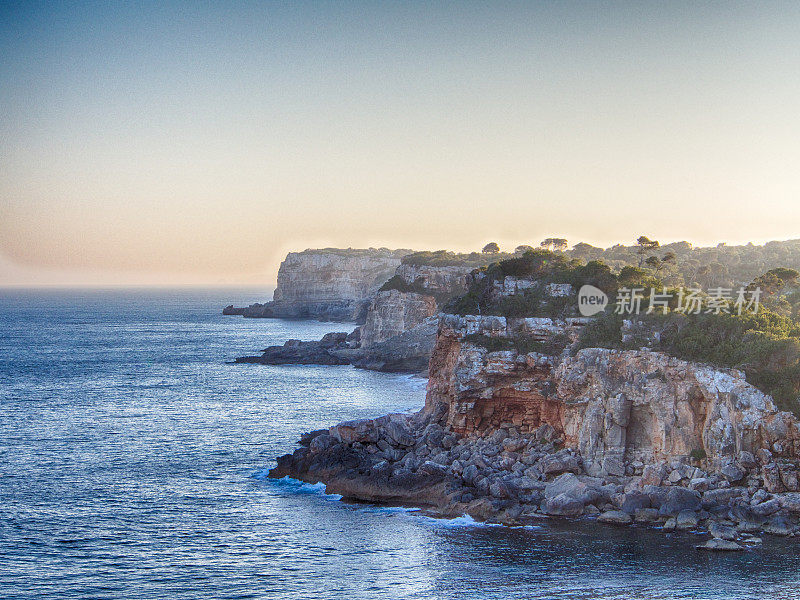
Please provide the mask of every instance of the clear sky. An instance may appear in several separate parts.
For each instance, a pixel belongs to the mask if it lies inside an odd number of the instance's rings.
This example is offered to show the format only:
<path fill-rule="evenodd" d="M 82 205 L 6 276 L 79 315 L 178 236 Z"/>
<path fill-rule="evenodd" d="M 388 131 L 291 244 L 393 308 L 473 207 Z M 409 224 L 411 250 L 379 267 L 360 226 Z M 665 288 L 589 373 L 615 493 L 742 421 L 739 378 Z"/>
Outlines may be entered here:
<path fill-rule="evenodd" d="M 286 251 L 323 246 L 475 250 L 491 239 L 508 248 L 554 236 L 601 245 L 633 241 L 640 233 L 665 242 L 685 239 L 697 244 L 759 242 L 800 237 L 800 3 L 567 2 L 561 3 L 296 2 L 0 3 L 0 284 L 68 284 L 273 283 L 278 263 Z"/>

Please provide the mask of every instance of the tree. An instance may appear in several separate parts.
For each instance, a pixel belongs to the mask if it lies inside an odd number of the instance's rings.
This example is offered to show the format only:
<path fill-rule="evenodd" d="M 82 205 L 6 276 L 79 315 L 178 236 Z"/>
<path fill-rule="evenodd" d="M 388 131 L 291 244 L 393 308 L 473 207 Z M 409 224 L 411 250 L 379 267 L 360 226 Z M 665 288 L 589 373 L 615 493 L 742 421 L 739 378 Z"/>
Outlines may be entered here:
<path fill-rule="evenodd" d="M 500 252 L 499 245 L 495 242 L 491 242 L 483 246 L 482 253 L 487 254 L 496 254 Z"/>
<path fill-rule="evenodd" d="M 654 275 L 658 275 L 663 267 L 667 264 L 676 264 L 676 255 L 672 252 L 668 252 L 660 259 L 656 256 L 650 256 L 645 260 L 645 264 L 649 267 L 654 269 Z"/>
<path fill-rule="evenodd" d="M 549 249 L 551 248 L 555 251 L 562 251 L 566 249 L 568 245 L 568 241 L 563 238 L 547 238 L 540 243 L 541 248 Z"/>
<path fill-rule="evenodd" d="M 524 254 L 529 251 L 533 251 L 535 249 L 531 246 L 527 245 L 518 245 L 515 250 L 515 254 Z"/>
<path fill-rule="evenodd" d="M 637 253 L 639 256 L 639 267 L 642 267 L 648 254 L 659 247 L 660 245 L 658 241 L 652 240 L 645 236 L 640 236 L 637 240 Z"/>

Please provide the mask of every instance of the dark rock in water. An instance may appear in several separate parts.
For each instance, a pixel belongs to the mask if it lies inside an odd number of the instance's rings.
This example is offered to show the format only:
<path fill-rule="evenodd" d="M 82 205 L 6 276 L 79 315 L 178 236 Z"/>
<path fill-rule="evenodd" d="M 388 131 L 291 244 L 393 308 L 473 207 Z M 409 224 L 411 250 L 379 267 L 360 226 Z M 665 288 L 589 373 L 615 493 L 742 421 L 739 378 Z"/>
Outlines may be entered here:
<path fill-rule="evenodd" d="M 296 340 L 289 340 L 281 346 L 273 346 L 266 348 L 261 356 L 252 356 L 235 358 L 237 363 L 255 363 L 275 365 L 290 364 L 344 365 L 350 362 L 335 354 L 335 350 L 346 348 L 348 334 L 344 332 L 326 334 L 321 340 L 307 342 Z"/>
<path fill-rule="evenodd" d="M 222 315 L 236 315 L 240 316 L 244 314 L 245 308 L 241 307 L 234 307 L 234 305 L 229 305 L 222 309 Z"/>
<path fill-rule="evenodd" d="M 737 540 L 738 534 L 735 528 L 730 526 L 724 525 L 716 521 L 709 521 L 708 528 L 709 532 L 713 537 L 730 541 Z"/>

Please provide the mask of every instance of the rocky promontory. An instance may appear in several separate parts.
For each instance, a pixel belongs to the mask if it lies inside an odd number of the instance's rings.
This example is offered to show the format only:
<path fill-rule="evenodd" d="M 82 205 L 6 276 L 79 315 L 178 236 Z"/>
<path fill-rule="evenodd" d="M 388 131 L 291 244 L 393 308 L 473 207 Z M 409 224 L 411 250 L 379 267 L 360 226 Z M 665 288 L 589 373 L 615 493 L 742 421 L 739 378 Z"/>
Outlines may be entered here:
<path fill-rule="evenodd" d="M 697 530 L 712 535 L 704 550 L 738 549 L 756 541 L 754 534 L 794 535 L 800 514 L 800 425 L 792 414 L 778 411 L 772 399 L 746 382 L 742 373 L 682 360 L 649 350 L 570 349 L 584 323 L 578 320 L 443 315 L 440 319 L 424 409 L 413 415 L 396 414 L 363 421 L 349 422 L 303 436 L 299 450 L 279 458 L 270 475 L 325 483 L 328 491 L 359 500 L 424 506 L 436 514 L 450 516 L 468 514 L 477 519 L 513 524 L 543 517 L 595 517 L 612 525 L 647 524 L 670 530 Z M 495 345 L 514 341 L 518 347 L 495 351 Z"/>
<path fill-rule="evenodd" d="M 376 292 L 395 272 L 407 250 L 369 249 L 348 249 L 326 248 L 289 253 L 281 264 L 278 272 L 276 289 L 271 302 L 240 308 L 229 306 L 222 313 L 255 318 L 281 318 L 300 319 L 305 318 L 332 321 L 364 321 L 368 304 Z"/>

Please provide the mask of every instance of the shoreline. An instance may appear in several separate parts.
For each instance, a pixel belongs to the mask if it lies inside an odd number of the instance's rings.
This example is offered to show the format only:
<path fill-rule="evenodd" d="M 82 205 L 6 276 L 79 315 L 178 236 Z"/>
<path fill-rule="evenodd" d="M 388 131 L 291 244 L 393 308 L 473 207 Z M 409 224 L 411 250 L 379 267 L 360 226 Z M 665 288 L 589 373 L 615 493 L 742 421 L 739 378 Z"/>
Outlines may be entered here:
<path fill-rule="evenodd" d="M 267 475 L 272 479 L 288 478 L 311 485 L 324 485 L 325 494 L 338 495 L 342 501 L 414 509 L 431 518 L 452 519 L 467 516 L 482 524 L 524 527 L 546 520 L 584 521 L 617 527 L 642 527 L 666 533 L 685 532 L 708 537 L 698 550 L 739 551 L 761 544 L 760 535 L 793 537 L 799 532 L 800 493 L 769 494 L 762 489 L 753 491 L 712 476 L 712 484 L 704 492 L 664 479 L 653 484 L 655 467 L 642 476 L 620 476 L 592 477 L 584 473 L 578 453 L 562 447 L 553 429 L 546 424 L 530 435 L 503 428 L 485 437 L 459 436 L 437 424 L 437 415 L 423 411 L 411 415 L 392 414 L 374 419 L 348 422 L 302 435 L 299 449 L 280 457 Z M 661 471 L 666 472 L 670 465 L 662 465 Z M 685 464 L 678 468 L 697 469 Z M 496 469 L 492 464 L 506 465 Z"/>

